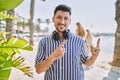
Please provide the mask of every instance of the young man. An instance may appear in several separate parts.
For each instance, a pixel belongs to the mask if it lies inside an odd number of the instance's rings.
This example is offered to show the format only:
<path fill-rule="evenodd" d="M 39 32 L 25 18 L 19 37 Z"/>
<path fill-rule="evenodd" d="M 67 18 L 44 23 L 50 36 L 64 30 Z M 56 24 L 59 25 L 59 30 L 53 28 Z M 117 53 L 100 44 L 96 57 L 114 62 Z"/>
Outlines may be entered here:
<path fill-rule="evenodd" d="M 84 80 L 84 71 L 82 65 L 83 64 L 87 66 L 88 66 L 92 65 L 95 61 L 99 53 L 99 43 L 100 39 L 98 40 L 97 45 L 96 47 L 92 47 L 91 51 L 92 55 L 93 56 L 88 56 L 88 52 L 87 52 L 84 40 L 80 37 L 71 33 L 68 29 L 69 25 L 71 21 L 71 8 L 65 5 L 58 5 L 55 9 L 53 18 L 52 19 L 56 29 L 51 35 L 44 38 L 40 40 L 39 45 L 38 51 L 36 59 L 36 63 L 35 68 L 36 66 L 36 71 L 38 74 L 42 72 L 45 72 L 45 79 L 43 80 Z"/>

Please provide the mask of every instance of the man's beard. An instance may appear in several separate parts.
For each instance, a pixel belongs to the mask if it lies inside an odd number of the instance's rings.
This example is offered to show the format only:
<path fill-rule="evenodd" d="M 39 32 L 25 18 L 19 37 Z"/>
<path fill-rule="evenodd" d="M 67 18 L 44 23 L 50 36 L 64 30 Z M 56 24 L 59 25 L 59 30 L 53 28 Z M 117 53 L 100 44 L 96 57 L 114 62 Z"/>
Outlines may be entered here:
<path fill-rule="evenodd" d="M 66 29 L 62 31 L 60 31 L 56 26 L 56 29 L 58 32 L 63 33 Z M 66 25 L 62 24 L 58 24 L 58 27 L 60 25 L 64 25 L 66 28 Z"/>
<path fill-rule="evenodd" d="M 64 31 L 61 31 L 57 28 L 56 28 L 58 32 L 62 33 Z"/>

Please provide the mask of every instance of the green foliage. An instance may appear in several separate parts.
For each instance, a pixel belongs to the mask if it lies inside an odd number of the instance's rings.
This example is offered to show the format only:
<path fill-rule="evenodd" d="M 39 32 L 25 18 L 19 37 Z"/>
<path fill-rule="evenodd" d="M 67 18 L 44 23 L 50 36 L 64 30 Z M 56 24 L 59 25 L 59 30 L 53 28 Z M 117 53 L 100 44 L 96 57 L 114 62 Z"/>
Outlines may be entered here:
<path fill-rule="evenodd" d="M 32 73 L 30 67 L 24 65 L 24 61 L 25 59 L 21 57 L 21 56 L 17 58 L 13 56 L 18 53 L 20 54 L 19 48 L 20 49 L 25 50 L 29 50 L 29 51 L 33 50 L 32 46 L 29 45 L 28 41 L 27 41 L 24 39 L 13 37 L 12 37 L 8 40 L 4 37 L 0 37 L 0 73 L 3 73 L 1 74 L 0 75 L 0 80 L 8 80 L 11 70 L 12 67 L 14 67 L 22 71 L 27 75 L 31 77 L 32 77 Z"/>
<path fill-rule="evenodd" d="M 24 65 L 24 58 L 22 58 L 21 56 L 17 58 L 15 58 L 11 61 L 13 61 L 12 64 L 13 62 L 12 66 L 24 72 L 26 76 L 27 75 L 31 77 L 33 77 L 33 73 L 31 72 L 31 68 L 27 66 Z"/>
<path fill-rule="evenodd" d="M 20 53 L 19 49 L 28 50 L 34 50 L 32 48 L 26 40 L 24 39 L 19 38 L 11 37 L 9 41 L 7 42 L 3 40 L 0 41 L 0 52 L 2 52 L 2 54 L 6 54 L 6 53 L 10 56 L 14 55 L 14 53 Z"/>
<path fill-rule="evenodd" d="M 0 54 L 0 74 L 1 72 L 0 76 L 0 80 L 8 80 L 11 70 L 12 65 L 12 61 L 11 58 L 7 57 L 7 55 L 4 55 Z"/>
<path fill-rule="evenodd" d="M 0 12 L 0 19 L 5 20 L 6 19 L 10 19 L 14 20 L 17 19 L 13 16 L 9 15 L 10 14 L 5 15 L 4 12 Z"/>
<path fill-rule="evenodd" d="M 24 26 L 29 26 L 30 23 L 29 22 L 17 21 L 17 26 L 23 26 L 24 23 Z"/>
<path fill-rule="evenodd" d="M 0 32 L 0 80 L 8 80 L 9 78 L 9 76 L 11 72 L 12 67 L 14 67 L 24 72 L 26 76 L 27 75 L 31 77 L 32 77 L 32 73 L 30 67 L 24 65 L 24 58 L 20 57 L 16 58 L 15 55 L 15 54 L 19 53 L 20 54 L 19 48 L 20 49 L 25 50 L 29 50 L 29 51 L 33 50 L 32 46 L 30 46 L 28 42 L 24 39 L 13 37 L 12 37 L 8 40 L 5 36 L 6 33 Z M 15 18 L 9 15 L 3 15 L 5 14 L 1 11 L 9 10 L 12 9 L 16 7 L 24 1 L 22 0 L 0 0 L 0 18 L 1 20 L 8 19 L 15 19 Z M 7 34 L 9 34 L 8 32 Z"/>
<path fill-rule="evenodd" d="M 3 11 L 12 9 L 16 7 L 22 3 L 24 1 L 22 0 L 0 0 L 0 12 Z"/>

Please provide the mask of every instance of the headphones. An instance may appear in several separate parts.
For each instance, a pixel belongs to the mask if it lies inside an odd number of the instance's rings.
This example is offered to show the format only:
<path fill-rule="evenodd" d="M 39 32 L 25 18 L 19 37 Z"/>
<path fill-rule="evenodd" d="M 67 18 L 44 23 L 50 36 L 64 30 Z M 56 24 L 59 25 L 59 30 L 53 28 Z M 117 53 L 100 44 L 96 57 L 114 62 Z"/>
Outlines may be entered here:
<path fill-rule="evenodd" d="M 57 32 L 55 31 L 53 31 L 52 36 L 53 39 L 56 40 L 60 40 L 60 38 Z M 64 39 L 68 39 L 69 37 L 69 30 L 66 30 L 62 32 L 63 34 Z"/>

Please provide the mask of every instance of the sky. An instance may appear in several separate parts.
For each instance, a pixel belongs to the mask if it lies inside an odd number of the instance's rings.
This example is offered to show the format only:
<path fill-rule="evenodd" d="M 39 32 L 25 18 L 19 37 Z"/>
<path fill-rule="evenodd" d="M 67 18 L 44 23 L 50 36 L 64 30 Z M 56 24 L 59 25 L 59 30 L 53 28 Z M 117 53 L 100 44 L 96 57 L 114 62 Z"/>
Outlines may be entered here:
<path fill-rule="evenodd" d="M 35 0 L 35 7 L 34 20 L 35 22 L 37 18 L 39 18 L 43 19 L 43 20 L 47 18 L 51 19 L 52 18 L 55 7 L 60 4 L 65 4 L 71 7 L 72 11 L 71 19 L 72 19 L 71 23 L 69 27 L 69 29 L 73 32 L 75 32 L 76 26 L 76 22 L 80 22 L 82 26 L 86 29 L 88 29 L 92 32 L 96 32 L 100 33 L 104 32 L 106 33 L 110 32 L 115 33 L 117 26 L 116 27 L 115 14 L 115 4 L 116 0 L 47 0 L 44 2 L 40 0 Z M 25 17 L 27 19 L 29 19 L 30 3 L 31 0 L 24 0 L 22 4 L 21 4 L 15 9 L 16 13 L 19 13 L 19 15 Z M 50 31 L 53 31 L 54 27 L 53 23 L 52 22 L 49 26 Z"/>

